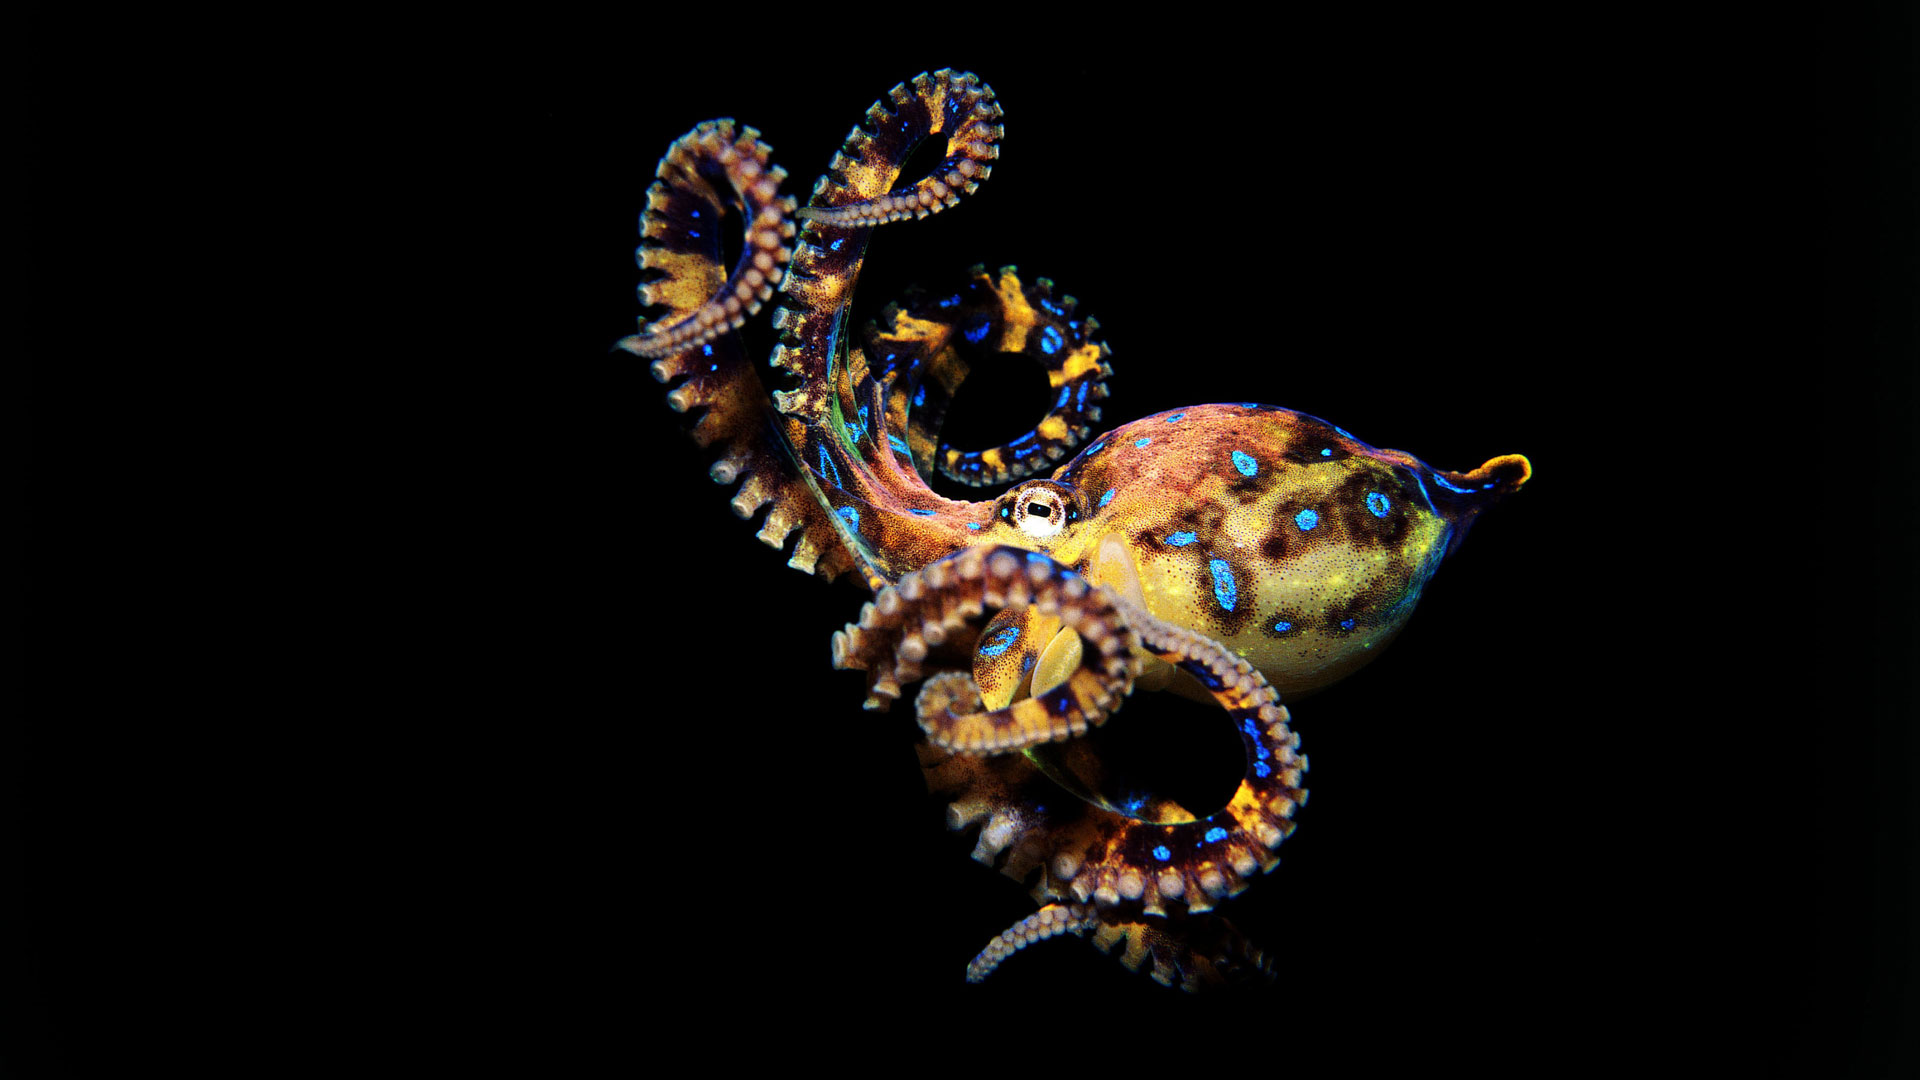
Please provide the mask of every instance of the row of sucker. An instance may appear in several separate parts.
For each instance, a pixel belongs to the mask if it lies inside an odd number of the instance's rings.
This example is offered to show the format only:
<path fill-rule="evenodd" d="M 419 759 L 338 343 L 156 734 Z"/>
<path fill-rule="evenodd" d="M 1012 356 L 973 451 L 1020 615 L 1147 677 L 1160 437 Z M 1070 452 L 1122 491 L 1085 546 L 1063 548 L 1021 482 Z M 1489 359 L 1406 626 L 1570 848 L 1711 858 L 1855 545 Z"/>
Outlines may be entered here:
<path fill-rule="evenodd" d="M 951 479 L 972 486 L 991 486 L 1024 479 L 1063 459 L 1086 438 L 1101 417 L 1100 402 L 1107 398 L 1111 350 L 1098 338 L 1099 320 L 1077 313 L 1078 300 L 1069 294 L 1056 296 L 1054 283 L 1043 276 L 1023 284 L 1015 266 L 1003 266 L 992 274 L 977 264 L 963 287 L 933 292 L 917 288 L 884 310 L 864 334 L 865 357 L 886 390 L 888 424 L 905 432 L 905 455 L 922 478 L 931 480 L 935 468 Z M 977 357 L 996 353 L 1021 354 L 1046 371 L 1050 407 L 1035 427 L 999 446 L 969 452 L 937 441 L 952 396 L 971 371 L 968 352 Z"/>
<path fill-rule="evenodd" d="M 874 224 L 927 214 L 954 204 L 989 176 L 1003 130 L 992 90 L 971 73 L 944 69 L 893 87 L 885 101 L 875 102 L 832 159 L 828 172 L 817 181 L 808 206 L 798 214 L 804 223 L 772 323 L 779 337 L 769 362 L 796 378 L 795 388 L 774 394 L 776 409 L 811 425 L 827 428 L 833 400 L 845 400 L 848 345 L 842 327 Z M 901 168 L 922 140 L 943 133 L 949 137 L 945 160 L 907 192 L 891 193 Z"/>
<path fill-rule="evenodd" d="M 727 119 L 703 122 L 673 143 L 659 163 L 641 223 L 642 243 L 635 253 L 641 269 L 662 272 L 661 278 L 638 287 L 642 304 L 668 306 L 671 314 L 619 343 L 642 358 L 657 359 L 696 348 L 742 325 L 748 316 L 758 312 L 783 277 L 792 252 L 787 243 L 796 233 L 791 219 L 797 200 L 778 193 L 787 172 L 770 162 L 771 148 L 759 141 L 759 132 Z M 720 219 L 727 207 L 741 208 L 746 236 L 739 264 L 717 293 L 701 282 L 697 289 L 706 299 L 689 312 L 684 302 L 689 261 L 679 248 L 686 238 L 707 240 L 718 253 Z M 735 197 L 726 199 L 715 185 L 723 178 Z"/>
<path fill-rule="evenodd" d="M 1100 922 L 1090 906 L 1080 904 L 1048 904 L 997 935 L 968 965 L 966 978 L 969 983 L 979 983 L 1016 952 L 1034 943 L 1065 933 L 1083 935 Z"/>
<path fill-rule="evenodd" d="M 1038 744 L 1072 738 L 1105 721 L 1130 691 L 1140 663 L 1132 653 L 1140 639 L 1127 627 L 1109 591 L 1089 585 L 1084 578 L 1042 554 L 1010 547 L 981 545 L 939 560 L 883 589 L 861 611 L 859 621 L 833 634 L 833 666 L 868 671 L 868 709 L 886 709 L 905 684 L 924 678 L 929 652 L 965 631 L 973 641 L 972 623 L 989 610 L 1031 605 L 1078 633 L 1087 647 L 1081 665 L 1053 690 L 986 712 L 970 676 L 954 669 L 933 674 L 917 700 L 918 719 L 933 746 L 969 754 L 1006 754 Z"/>
<path fill-rule="evenodd" d="M 941 69 L 930 77 L 924 72 L 912 81 L 912 93 L 926 100 L 935 81 L 943 83 L 946 93 L 945 110 L 948 121 L 955 123 L 943 160 L 908 190 L 832 206 L 814 204 L 800 211 L 801 218 L 841 227 L 866 227 L 909 218 L 922 218 L 957 204 L 962 194 L 972 194 L 991 171 L 991 162 L 999 157 L 997 144 L 1003 129 L 995 122 L 1001 116 L 990 89 L 971 73 Z M 889 120 L 877 102 L 865 118 L 873 125 Z M 896 104 L 904 104 L 909 91 L 904 83 L 889 92 Z"/>

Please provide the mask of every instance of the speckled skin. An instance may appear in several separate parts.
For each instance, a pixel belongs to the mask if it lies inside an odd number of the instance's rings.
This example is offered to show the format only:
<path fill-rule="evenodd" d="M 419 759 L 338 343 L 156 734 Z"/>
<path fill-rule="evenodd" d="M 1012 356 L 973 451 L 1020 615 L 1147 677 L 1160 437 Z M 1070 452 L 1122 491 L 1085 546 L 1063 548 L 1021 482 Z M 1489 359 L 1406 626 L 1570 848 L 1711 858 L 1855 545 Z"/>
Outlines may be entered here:
<path fill-rule="evenodd" d="M 970 74 L 940 71 L 895 88 L 845 143 L 795 226 L 758 133 L 723 120 L 701 125 L 667 151 L 642 221 L 642 297 L 661 317 L 621 345 L 649 360 L 676 410 L 700 410 L 694 439 L 721 452 L 712 477 L 740 485 L 732 506 L 744 519 L 767 507 L 760 538 L 779 549 L 799 533 L 789 565 L 829 578 L 850 569 L 877 598 L 835 640 L 836 664 L 869 670 L 869 708 L 885 708 L 907 682 L 929 679 L 919 704 L 930 786 L 953 797 L 953 826 L 982 825 L 975 856 L 1022 880 L 1042 866 L 1033 894 L 1045 907 L 984 951 L 969 976 L 981 977 L 1020 944 L 1061 932 L 1082 933 L 1190 989 L 1269 966 L 1209 909 L 1278 861 L 1270 852 L 1291 829 L 1306 763 L 1280 703 L 1343 679 L 1379 653 L 1407 622 L 1427 582 L 1483 509 L 1528 480 L 1527 459 L 1511 454 L 1464 473 L 1439 471 L 1400 451 L 1374 449 L 1322 420 L 1266 404 L 1195 405 L 1138 420 L 1102 435 L 1046 479 L 1026 479 L 1079 446 L 1099 419 L 1109 352 L 1096 323 L 1048 281 L 977 268 L 960 288 L 909 295 L 854 342 L 844 320 L 874 226 L 947 208 L 989 176 L 1002 131 L 992 91 Z M 1163 799 L 1103 792 L 1099 759 L 1079 739 L 1137 685 L 1219 702 L 1244 738 L 1250 771 L 1228 806 L 1202 815 Z M 1046 369 L 1054 401 L 1035 429 L 1003 446 L 970 452 L 938 441 L 946 405 L 967 374 L 967 350 L 1025 353 Z M 790 387 L 772 393 L 731 332 L 779 284 L 773 362 Z M 922 139 L 945 135 L 949 153 L 928 177 L 896 192 L 900 166 Z M 750 231 L 739 268 L 723 273 L 716 223 L 743 208 Z M 991 501 L 948 500 L 927 483 L 935 468 L 966 484 L 1019 483 Z"/>

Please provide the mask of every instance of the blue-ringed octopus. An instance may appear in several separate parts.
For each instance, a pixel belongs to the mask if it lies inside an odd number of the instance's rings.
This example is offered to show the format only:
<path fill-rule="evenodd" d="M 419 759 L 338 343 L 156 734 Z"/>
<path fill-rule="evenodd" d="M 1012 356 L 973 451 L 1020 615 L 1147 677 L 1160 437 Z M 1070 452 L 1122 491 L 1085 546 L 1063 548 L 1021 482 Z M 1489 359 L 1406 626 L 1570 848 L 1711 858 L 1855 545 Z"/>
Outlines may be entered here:
<path fill-rule="evenodd" d="M 789 566 L 828 579 L 849 573 L 874 596 L 832 640 L 833 666 L 865 672 L 868 710 L 885 710 L 916 681 L 922 766 L 954 829 L 978 828 L 974 857 L 1028 886 L 1040 908 L 993 938 L 966 968 L 976 982 L 1025 944 L 1071 932 L 1184 989 L 1273 977 L 1274 961 L 1213 910 L 1271 868 L 1305 798 L 1307 762 L 1285 706 L 1360 669 L 1404 628 L 1427 582 L 1483 511 L 1529 480 L 1528 459 L 1504 454 L 1466 472 L 1436 469 L 1403 451 L 1379 449 L 1318 418 L 1255 402 L 1189 405 L 1094 435 L 1112 371 L 1098 322 L 1045 278 L 977 267 L 958 286 L 909 294 L 856 334 L 848 311 L 874 228 L 950 209 L 991 175 L 1004 129 L 993 91 L 974 74 L 943 69 L 899 85 L 867 111 L 800 208 L 756 130 L 725 119 L 701 123 L 667 148 L 641 218 L 639 299 L 655 316 L 619 346 L 648 361 L 700 446 L 718 454 L 710 469 L 743 520 L 765 512 L 758 538 L 778 550 L 792 544 Z M 1135 689 L 1163 689 L 1218 705 L 1245 749 L 1245 772 L 1225 806 L 1202 814 L 1166 796 L 1113 782 L 1089 731 L 1107 723 Z M 1046 371 L 1051 407 L 1032 429 L 1000 446 L 966 450 L 941 441 L 944 419 L 976 351 L 1024 354 Z M 766 385 L 736 331 L 772 300 L 774 389 Z M 937 137 L 946 151 L 926 176 L 900 183 L 910 153 Z M 975 502 L 942 497 L 929 484 L 936 472 L 966 487 L 1012 486 Z M 728 227 L 745 233 L 730 273 L 721 244 Z"/>

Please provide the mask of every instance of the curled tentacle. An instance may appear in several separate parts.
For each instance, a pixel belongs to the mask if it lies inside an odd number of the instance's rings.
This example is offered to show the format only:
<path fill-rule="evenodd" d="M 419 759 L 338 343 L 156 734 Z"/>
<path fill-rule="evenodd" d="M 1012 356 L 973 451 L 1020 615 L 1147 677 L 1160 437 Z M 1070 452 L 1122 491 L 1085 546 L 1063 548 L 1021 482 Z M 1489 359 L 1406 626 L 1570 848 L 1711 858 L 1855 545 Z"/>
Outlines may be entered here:
<path fill-rule="evenodd" d="M 843 144 L 801 215 L 804 223 L 773 323 L 781 337 L 770 362 L 798 377 L 798 388 L 774 395 L 779 411 L 818 427 L 830 426 L 829 413 L 837 401 L 844 413 L 855 410 L 842 320 L 859 274 L 872 225 L 908 216 L 920 216 L 956 201 L 989 175 L 1002 129 L 992 90 L 972 73 L 946 70 L 922 74 L 890 91 L 888 102 L 876 102 Z M 903 166 L 920 141 L 938 134 L 948 135 L 948 158 L 909 192 L 889 194 Z"/>
<path fill-rule="evenodd" d="M 834 667 L 868 670 L 869 709 L 886 709 L 905 683 L 922 678 L 932 650 L 944 647 L 956 664 L 966 663 L 980 634 L 969 622 L 987 610 L 1032 605 L 1079 634 L 1088 645 L 1082 663 L 1051 690 L 998 709 L 984 710 L 972 678 L 956 670 L 930 678 L 916 704 L 920 722 L 934 746 L 968 753 L 1003 754 L 1041 743 L 1065 740 L 1103 722 L 1130 691 L 1138 663 L 1132 652 L 1140 639 L 1125 627 L 1112 596 L 1041 553 L 1006 547 L 978 546 L 932 564 L 886 588 L 861 609 L 859 624 L 850 624 L 833 636 Z"/>
<path fill-rule="evenodd" d="M 759 140 L 759 132 L 726 119 L 701 123 L 671 145 L 658 165 L 641 226 L 643 241 L 636 254 L 641 269 L 663 274 L 638 288 L 642 304 L 665 306 L 669 314 L 619 344 L 645 359 L 658 359 L 693 350 L 738 327 L 768 299 L 782 279 L 792 253 L 786 242 L 796 234 L 790 218 L 797 201 L 778 194 L 786 172 L 770 162 L 770 148 Z M 728 207 L 742 208 L 746 238 L 738 265 L 723 285 L 714 280 L 720 257 L 719 221 Z M 663 382 L 678 371 L 654 371 Z M 732 198 L 722 195 L 721 183 L 731 187 Z"/>
<path fill-rule="evenodd" d="M 990 174 L 1003 130 L 992 90 L 971 73 L 942 69 L 929 77 L 925 72 L 913 78 L 911 92 L 904 83 L 889 92 L 894 105 L 905 108 L 914 102 L 938 99 L 951 125 L 945 158 L 907 191 L 874 196 L 828 205 L 816 202 L 800 212 L 801 218 L 839 227 L 865 227 L 912 217 L 924 217 L 957 204 L 962 194 L 971 194 Z M 834 172 L 845 172 L 862 164 L 860 153 L 844 151 L 832 163 Z M 875 129 L 894 120 L 877 101 L 864 118 Z M 928 134 L 944 130 L 934 126 Z"/>
<path fill-rule="evenodd" d="M 1038 901 L 1092 903 L 1106 924 L 1137 929 L 1105 934 L 1109 945 L 1127 936 L 1133 967 L 1151 952 L 1157 977 L 1192 988 L 1212 981 L 1221 971 L 1265 970 L 1266 960 L 1235 936 L 1194 937 L 1191 917 L 1246 889 L 1252 875 L 1278 865 L 1274 850 L 1293 829 L 1292 815 L 1307 799 L 1300 782 L 1308 764 L 1276 693 L 1257 670 L 1204 635 L 1154 618 L 1132 602 L 1115 597 L 1114 606 L 1148 651 L 1190 673 L 1225 710 L 1246 749 L 1248 768 L 1225 808 L 1199 818 L 1161 800 L 1149 805 L 1115 805 L 1096 792 L 1064 792 L 1033 755 L 983 758 L 925 748 L 921 758 L 933 791 L 952 794 L 947 816 L 951 828 L 981 827 L 972 857 L 1023 882 L 1031 880 Z"/>
<path fill-rule="evenodd" d="M 1008 957 L 1026 946 L 1063 933 L 1082 934 L 1100 924 L 1091 907 L 1081 904 L 1048 904 L 997 935 L 968 965 L 966 979 L 971 983 L 981 982 Z"/>
<path fill-rule="evenodd" d="M 1014 266 L 1001 267 L 993 276 L 976 264 L 965 287 L 947 294 L 911 293 L 902 304 L 889 305 L 866 333 L 865 354 L 886 391 L 889 426 L 904 431 L 909 455 L 918 473 L 930 480 L 934 466 L 951 479 L 974 486 L 998 485 L 1030 476 L 1067 455 L 1102 417 L 1099 403 L 1109 395 L 1104 382 L 1111 374 L 1108 346 L 1098 339 L 1099 321 L 1077 314 L 1077 298 L 1054 295 L 1054 283 L 1044 277 L 1023 285 Z M 1054 404 L 1033 429 L 1004 445 L 974 452 L 935 443 L 951 398 L 971 368 L 963 353 L 971 348 L 978 354 L 1021 353 L 1045 368 Z"/>

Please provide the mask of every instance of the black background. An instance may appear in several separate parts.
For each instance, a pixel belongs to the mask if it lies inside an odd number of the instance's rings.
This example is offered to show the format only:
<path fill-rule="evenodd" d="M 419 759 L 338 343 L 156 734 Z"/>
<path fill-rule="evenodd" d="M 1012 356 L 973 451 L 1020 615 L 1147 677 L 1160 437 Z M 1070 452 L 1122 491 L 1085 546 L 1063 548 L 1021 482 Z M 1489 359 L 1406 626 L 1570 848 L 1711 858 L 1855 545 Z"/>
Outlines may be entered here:
<path fill-rule="evenodd" d="M 373 1052 L 617 1066 L 690 1044 L 743 1056 L 1035 1043 L 1062 1052 L 1167 1048 L 1447 1061 L 1500 1070 L 1655 1053 L 1876 1075 L 1911 1057 L 1911 949 L 1912 376 L 1910 207 L 1884 92 L 1902 57 L 1887 26 L 1593 25 L 1444 17 L 1420 25 L 1121 30 L 1127 49 L 1035 30 L 856 47 L 824 27 L 701 31 L 644 21 L 245 29 L 248 47 L 118 65 L 87 28 L 48 25 L 34 81 L 36 362 L 22 951 L 47 1065 L 236 1055 L 258 1064 Z M 1100 320 L 1115 357 L 1108 423 L 1197 402 L 1258 399 L 1308 412 L 1447 468 L 1525 452 L 1535 480 L 1481 522 L 1390 651 L 1357 677 L 1295 708 L 1314 796 L 1275 871 L 1225 910 L 1282 960 L 1270 992 L 1188 999 L 1072 941 L 1034 947 L 973 988 L 965 961 L 1032 906 L 1018 885 L 971 861 L 919 780 L 909 711 L 862 713 L 860 676 L 829 670 L 827 642 L 862 596 L 789 570 L 736 519 L 641 363 L 609 347 L 634 327 L 634 226 L 655 158 L 696 121 L 731 115 L 762 130 L 802 196 L 849 128 L 891 84 L 940 65 L 978 71 L 1007 110 L 1001 163 L 958 209 L 877 232 L 856 301 L 863 319 L 912 282 L 948 282 L 976 261 L 1051 277 Z M 1208 715 L 1140 698 L 1115 720 L 1178 726 Z M 974 411 L 1001 438 L 1039 415 L 1037 398 Z M 171 41 L 222 28 L 162 26 Z"/>

